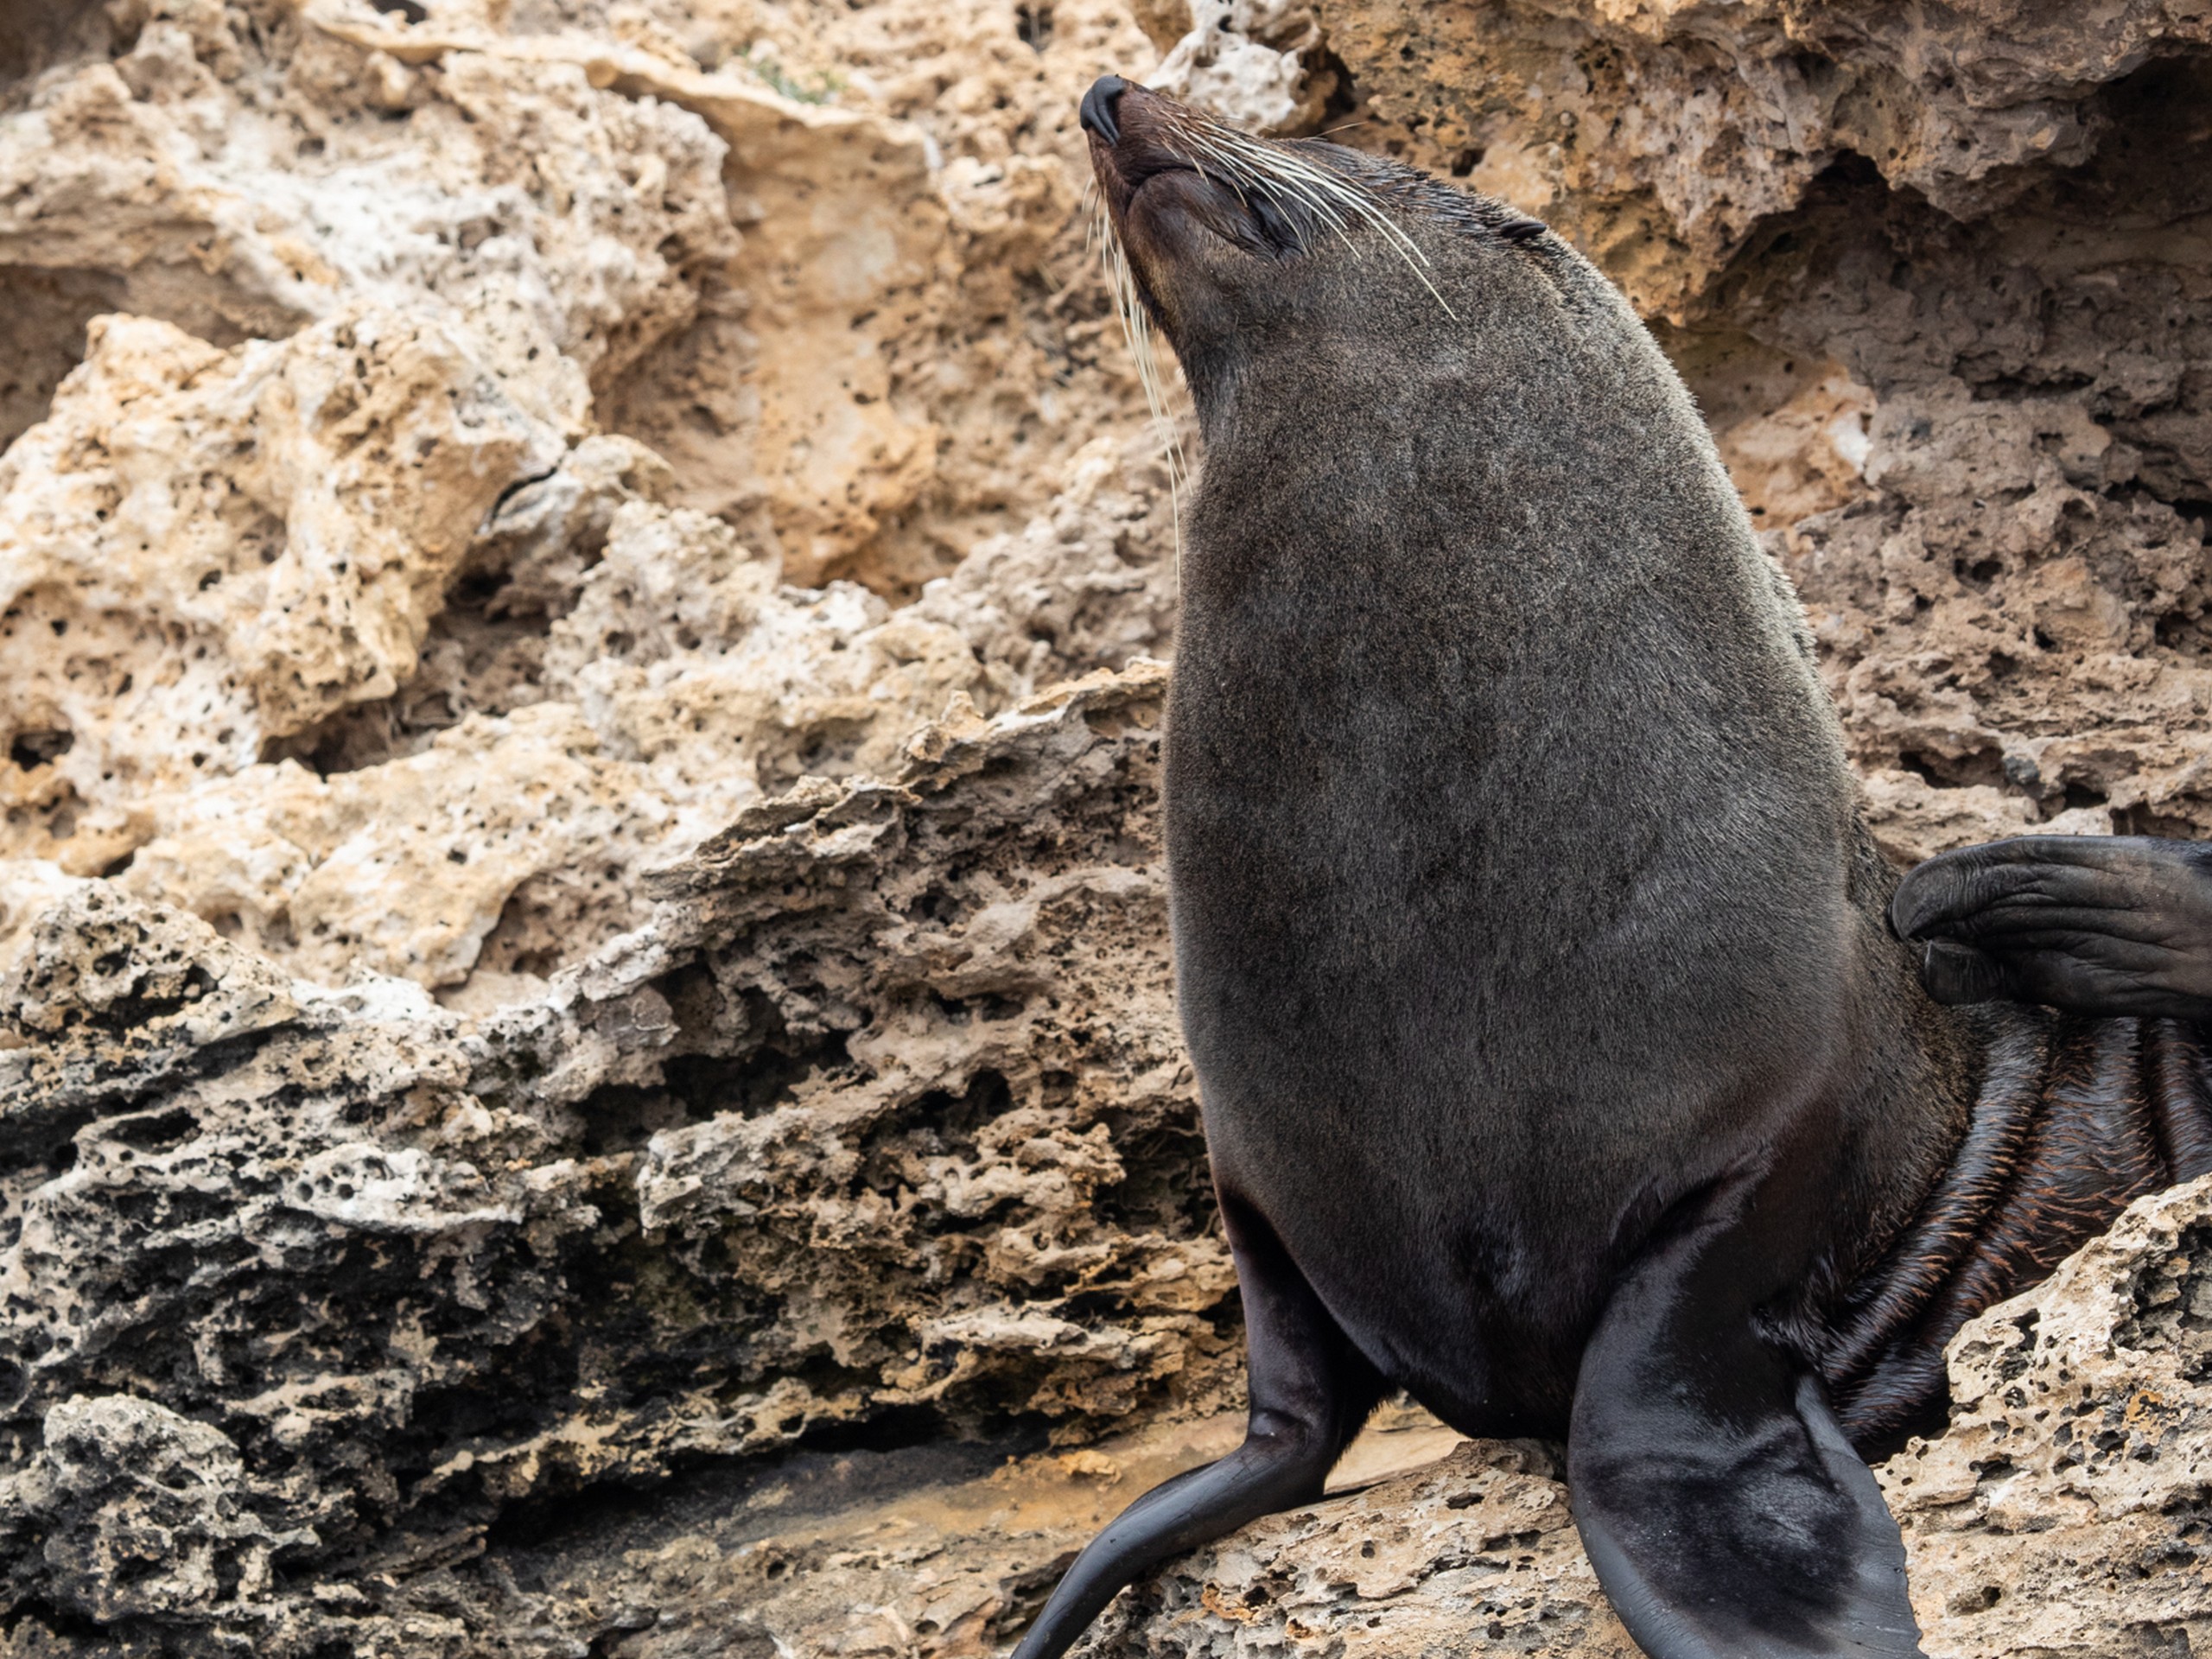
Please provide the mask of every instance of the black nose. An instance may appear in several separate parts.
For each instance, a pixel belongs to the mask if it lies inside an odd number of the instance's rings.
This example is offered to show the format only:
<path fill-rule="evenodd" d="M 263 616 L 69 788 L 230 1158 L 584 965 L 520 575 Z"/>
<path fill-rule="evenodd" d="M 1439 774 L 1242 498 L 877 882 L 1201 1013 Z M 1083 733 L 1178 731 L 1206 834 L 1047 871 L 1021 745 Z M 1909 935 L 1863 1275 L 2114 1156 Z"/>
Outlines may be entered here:
<path fill-rule="evenodd" d="M 1098 136 L 1109 145 L 1117 143 L 1120 132 L 1116 111 L 1122 95 L 1128 90 L 1128 83 L 1119 76 L 1109 74 L 1099 78 L 1086 92 L 1080 104 L 1079 120 L 1081 126 Z"/>

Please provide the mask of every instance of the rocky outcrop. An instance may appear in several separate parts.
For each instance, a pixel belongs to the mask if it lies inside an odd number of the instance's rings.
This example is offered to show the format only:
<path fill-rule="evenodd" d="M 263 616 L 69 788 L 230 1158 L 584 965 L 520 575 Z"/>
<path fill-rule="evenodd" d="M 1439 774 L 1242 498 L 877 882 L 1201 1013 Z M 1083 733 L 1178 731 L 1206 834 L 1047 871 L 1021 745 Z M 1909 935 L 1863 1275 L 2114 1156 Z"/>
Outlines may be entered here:
<path fill-rule="evenodd" d="M 2009 830 L 2212 829 L 2201 651 L 2206 440 L 2204 16 L 2177 0 L 2084 14 L 1382 0 L 899 0 L 769 6 L 747 0 L 115 0 L 0 20 L 0 1655 L 988 1655 L 1008 1645 L 1077 1546 L 1136 1491 L 1234 1442 L 1241 1336 L 1171 1005 L 1157 833 L 1158 710 L 1175 607 L 1169 478 L 1083 231 L 1079 92 L 1099 72 L 1143 74 L 1268 131 L 1332 130 L 1507 196 L 1574 234 L 1639 298 L 1697 390 L 1738 483 L 1808 600 L 1881 838 L 1899 858 Z M 1955 1427 L 1886 1465 L 1934 1653 L 2161 1653 L 2212 1637 L 2202 1584 L 2201 1191 L 2146 1202 L 2044 1288 L 1975 1324 L 1951 1351 Z M 1090 1652 L 1628 1652 L 1573 1541 L 1553 1448 L 1466 1445 L 1400 1409 L 1356 1449 L 1344 1494 L 1180 1563 L 1116 1607 Z"/>
<path fill-rule="evenodd" d="M 336 1639 L 409 1649 L 404 1593 L 390 1606 L 365 1587 L 475 1553 L 512 1510 L 849 1432 L 935 1440 L 1032 1424 L 1037 1436 L 1083 1440 L 1139 1413 L 1216 1411 L 1234 1396 L 1233 1274 L 1210 1220 L 1189 1074 L 1172 1020 L 1154 810 L 1161 670 L 1143 665 L 1073 684 L 987 722 L 969 712 L 918 734 L 889 782 L 816 783 L 759 808 L 661 877 L 650 923 L 474 1030 L 404 980 L 330 991 L 293 979 L 186 915 L 91 884 L 41 915 L 0 1005 L 5 1477 L 0 1513 L 11 1603 L 181 1650 L 309 1653 Z"/>
<path fill-rule="evenodd" d="M 492 1007 L 643 918 L 639 877 L 802 777 L 880 774 L 905 736 L 959 695 L 993 712 L 1055 680 L 1162 646 L 1173 610 L 1167 507 L 1132 374 L 1097 345 L 1116 326 L 1071 219 L 1074 93 L 1137 30 L 1110 7 L 1060 7 L 1051 45 L 922 8 L 739 41 L 706 18 L 685 39 L 637 7 L 507 29 L 495 7 L 176 3 L 111 9 L 106 42 L 16 84 L 0 130 L 0 266 L 48 328 L 22 332 L 0 480 L 0 854 L 23 889 L 105 874 L 325 983 L 367 969 Z M 893 608 L 957 566 L 919 607 Z"/>

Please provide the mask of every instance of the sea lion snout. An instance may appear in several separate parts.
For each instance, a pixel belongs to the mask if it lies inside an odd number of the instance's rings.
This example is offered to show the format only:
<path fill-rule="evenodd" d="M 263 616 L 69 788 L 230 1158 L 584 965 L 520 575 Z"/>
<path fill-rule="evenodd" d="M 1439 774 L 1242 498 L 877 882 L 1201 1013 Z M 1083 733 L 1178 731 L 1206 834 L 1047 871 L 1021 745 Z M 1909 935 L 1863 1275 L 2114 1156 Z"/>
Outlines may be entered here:
<path fill-rule="evenodd" d="M 1433 305 L 1435 288 L 1414 239 L 1442 228 L 1424 224 L 1421 200 L 1405 194 L 1391 166 L 1319 141 L 1278 141 L 1255 137 L 1141 84 L 1108 74 L 1091 85 L 1077 108 L 1096 185 L 1102 235 L 1125 315 L 1159 326 L 1172 343 L 1205 420 L 1211 381 L 1233 378 L 1229 364 L 1285 337 L 1285 320 L 1326 313 L 1301 292 L 1306 282 L 1351 281 L 1344 269 L 1379 253 L 1361 286 L 1376 294 L 1375 273 L 1388 261 L 1421 291 L 1414 303 Z M 1437 261 L 1457 263 L 1441 248 Z"/>
<path fill-rule="evenodd" d="M 1078 107 L 1078 124 L 1088 135 L 1093 170 L 1110 212 L 1119 223 L 1140 185 L 1164 172 L 1196 172 L 1187 145 L 1174 142 L 1173 134 L 1191 115 L 1173 99 L 1112 73 L 1098 79 L 1085 93 Z"/>
<path fill-rule="evenodd" d="M 1119 100 L 1130 84 L 1118 75 L 1108 74 L 1096 80 L 1084 96 L 1079 107 L 1079 125 L 1112 146 L 1120 137 L 1116 110 Z"/>

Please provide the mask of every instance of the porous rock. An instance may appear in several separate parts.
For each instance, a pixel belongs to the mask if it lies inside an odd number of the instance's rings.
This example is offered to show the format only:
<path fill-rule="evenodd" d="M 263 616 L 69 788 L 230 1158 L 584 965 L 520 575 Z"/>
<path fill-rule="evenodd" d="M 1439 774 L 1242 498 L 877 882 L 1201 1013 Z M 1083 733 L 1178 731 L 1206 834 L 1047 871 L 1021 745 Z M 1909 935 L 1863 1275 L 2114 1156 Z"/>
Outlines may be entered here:
<path fill-rule="evenodd" d="M 739 816 L 734 827 L 661 875 L 649 924 L 472 1031 L 406 981 L 368 976 L 336 993 L 294 980 L 187 916 L 90 882 L 43 913 L 0 997 L 6 1245 L 0 1260 L 10 1595 L 176 1650 L 302 1652 L 341 1633 L 397 1644 L 410 1599 L 374 1586 L 484 1549 L 486 1531 L 513 1505 L 785 1446 L 827 1427 L 897 1418 L 949 1436 L 1021 1420 L 1077 1439 L 1147 1411 L 1217 1409 L 1232 1395 L 1231 1271 L 1208 1219 L 1190 1079 L 1170 1014 L 1154 804 L 1162 670 L 1146 665 L 1078 683 L 986 721 L 972 714 L 924 730 L 889 780 L 814 784 Z M 363 1587 L 372 1605 L 325 1605 L 307 1586 L 331 1577 Z"/>
<path fill-rule="evenodd" d="M 417 650 L 479 524 L 508 481 L 556 462 L 563 450 L 434 318 L 364 308 L 292 336 L 224 353 L 165 322 L 117 316 L 93 321 L 86 361 L 61 385 L 52 413 L 0 457 L 0 718 L 16 737 L 44 734 L 13 767 L 13 804 L 39 808 L 45 836 L 17 844 L 91 874 L 132 845 L 131 815 L 150 799 L 252 765 L 264 747 L 352 703 L 388 698 L 416 671 Z"/>
<path fill-rule="evenodd" d="M 983 1655 L 1005 1649 L 1078 1546 L 1137 1491 L 1235 1442 L 1240 1336 L 1170 1003 L 1155 802 L 1160 674 L 1174 617 L 1173 491 L 1085 237 L 1077 98 L 1098 73 L 1152 77 L 1246 123 L 1397 152 L 1537 210 L 1589 248 L 1653 316 L 1772 547 L 1805 593 L 1878 836 L 1898 858 L 2012 830 L 2204 829 L 2202 602 L 2205 14 L 2184 3 L 1885 16 L 1835 5 L 1223 0 L 119 0 L 0 23 L 0 1654 Z M 2205 1641 L 2193 1287 L 2202 1195 L 2158 1201 L 1954 1348 L 1955 1428 L 1886 1465 L 1934 1653 L 2163 1653 Z M 1397 1420 L 1354 1450 L 1360 1491 L 1249 1529 L 1127 1598 L 1092 1652 L 1627 1651 L 1567 1524 L 1555 1447 L 1449 1444 Z"/>
<path fill-rule="evenodd" d="M 1323 35 L 1312 7 L 1276 0 L 1197 0 L 1188 6 L 1182 35 L 1168 48 L 1145 83 L 1253 131 L 1272 136 L 1298 136 L 1318 127 L 1338 83 L 1322 53 Z"/>
<path fill-rule="evenodd" d="M 993 712 L 1051 682 L 1160 646 L 1173 608 L 1166 480 L 1141 454 L 1140 404 L 1071 209 L 1074 92 L 1140 34 L 1108 1 L 1059 8 L 1048 42 L 918 5 L 732 41 L 735 20 L 702 16 L 679 32 L 633 8 L 504 21 L 500 7 L 162 3 L 120 7 L 0 108 L 0 279 L 31 308 L 7 392 L 21 432 L 0 470 L 0 854 L 24 895 L 104 872 L 326 983 L 360 969 L 408 976 L 472 1007 L 496 1007 L 643 918 L 639 878 L 799 778 L 880 771 L 904 737 L 960 694 Z M 892 610 L 958 566 L 923 610 Z"/>

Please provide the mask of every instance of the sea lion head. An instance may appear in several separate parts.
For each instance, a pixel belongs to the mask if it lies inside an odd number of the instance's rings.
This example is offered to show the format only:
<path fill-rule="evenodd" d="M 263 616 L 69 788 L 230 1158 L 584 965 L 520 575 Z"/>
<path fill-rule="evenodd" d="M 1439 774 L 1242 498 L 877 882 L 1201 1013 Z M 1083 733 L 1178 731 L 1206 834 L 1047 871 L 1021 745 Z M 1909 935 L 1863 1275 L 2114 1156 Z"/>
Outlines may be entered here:
<path fill-rule="evenodd" d="M 1271 369 L 1286 364 L 1338 391 L 1347 381 L 1332 365 L 1357 365 L 1353 380 L 1371 379 L 1505 321 L 1521 331 L 1560 308 L 1614 310 L 1611 290 L 1541 223 L 1503 203 L 1447 186 L 1408 167 L 1319 140 L 1261 141 L 1160 93 L 1109 75 L 1093 85 L 1080 107 L 1107 228 L 1136 302 L 1170 340 L 1208 428 L 1233 391 L 1286 390 Z"/>

